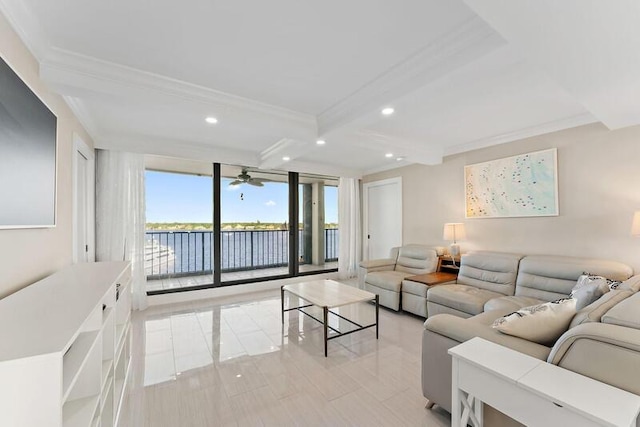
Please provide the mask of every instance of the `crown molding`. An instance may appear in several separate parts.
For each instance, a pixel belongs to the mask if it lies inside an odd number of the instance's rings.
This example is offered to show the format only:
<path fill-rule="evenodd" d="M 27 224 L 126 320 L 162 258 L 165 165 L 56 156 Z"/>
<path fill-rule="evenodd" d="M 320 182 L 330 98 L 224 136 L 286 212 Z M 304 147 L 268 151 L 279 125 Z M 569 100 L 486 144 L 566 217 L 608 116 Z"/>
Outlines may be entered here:
<path fill-rule="evenodd" d="M 257 167 L 259 162 L 258 156 L 253 152 L 225 147 L 202 144 L 182 140 L 156 137 L 144 135 L 106 134 L 100 136 L 94 140 L 95 148 L 139 153 L 144 154 L 164 156 L 193 160 L 233 164 L 239 164 L 253 167 Z"/>
<path fill-rule="evenodd" d="M 22 0 L 0 0 L 0 11 L 5 17 L 11 26 L 26 46 L 29 51 L 39 60 L 45 56 L 50 49 L 50 45 L 35 14 L 32 13 L 26 1 Z"/>
<path fill-rule="evenodd" d="M 422 141 L 416 141 L 387 135 L 367 130 L 365 130 L 354 133 L 355 139 L 353 145 L 363 149 L 374 151 L 378 153 L 389 151 L 393 152 L 394 156 L 393 162 L 395 162 L 393 168 L 399 167 L 400 163 L 395 158 L 402 157 L 402 164 L 418 163 L 428 165 L 434 165 L 442 163 L 444 155 L 444 151 L 443 147 L 436 145 L 432 145 Z"/>
<path fill-rule="evenodd" d="M 315 116 L 268 104 L 164 76 L 65 50 L 57 48 L 51 48 L 45 58 L 40 61 L 40 73 L 42 78 L 62 90 L 66 87 L 112 95 L 149 97 L 150 96 L 168 96 L 189 102 L 193 102 L 227 108 L 232 108 L 245 112 L 251 112 L 293 124 L 305 129 L 311 135 L 315 135 L 317 126 Z"/>
<path fill-rule="evenodd" d="M 500 144 L 507 143 L 544 134 L 593 123 L 600 121 L 589 113 L 582 114 L 540 124 L 515 131 L 480 139 L 473 141 L 448 147 L 444 151 L 444 156 L 448 156 Z"/>
<path fill-rule="evenodd" d="M 317 116 L 319 136 L 324 136 L 343 128 L 369 114 L 375 113 L 375 118 L 379 116 L 379 109 L 414 90 L 438 79 L 457 68 L 481 57 L 507 43 L 479 17 L 474 17 L 457 28 L 429 44 L 412 56 L 389 69 L 379 77 L 365 85 L 351 95 Z"/>
<path fill-rule="evenodd" d="M 65 101 L 74 114 L 75 116 L 86 131 L 94 140 L 98 138 L 100 133 L 98 130 L 98 127 L 93 118 L 86 107 L 85 103 L 80 99 L 75 97 L 67 96 L 63 96 L 64 101 Z"/>

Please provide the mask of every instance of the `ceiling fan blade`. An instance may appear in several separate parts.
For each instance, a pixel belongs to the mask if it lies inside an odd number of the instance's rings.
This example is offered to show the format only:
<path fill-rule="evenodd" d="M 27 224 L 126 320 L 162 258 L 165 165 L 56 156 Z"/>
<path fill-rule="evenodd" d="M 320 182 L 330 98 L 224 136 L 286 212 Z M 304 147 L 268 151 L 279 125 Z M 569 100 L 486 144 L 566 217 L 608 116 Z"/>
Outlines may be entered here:
<path fill-rule="evenodd" d="M 250 181 L 263 183 L 266 182 L 271 182 L 271 180 L 264 178 L 250 178 Z"/>
<path fill-rule="evenodd" d="M 247 184 L 258 187 L 262 187 L 264 186 L 263 183 L 254 179 L 249 179 L 247 182 Z"/>
<path fill-rule="evenodd" d="M 239 185 L 243 183 L 243 181 L 237 179 L 229 183 L 230 186 L 234 186 Z"/>

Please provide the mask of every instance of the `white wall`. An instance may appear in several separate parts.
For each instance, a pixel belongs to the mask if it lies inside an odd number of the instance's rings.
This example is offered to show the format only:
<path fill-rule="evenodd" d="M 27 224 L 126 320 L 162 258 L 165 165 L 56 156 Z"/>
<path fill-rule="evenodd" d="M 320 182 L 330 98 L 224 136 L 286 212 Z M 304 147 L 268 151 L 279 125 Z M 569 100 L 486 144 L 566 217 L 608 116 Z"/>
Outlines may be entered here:
<path fill-rule="evenodd" d="M 634 211 L 640 209 L 640 126 L 612 131 L 600 124 L 592 124 L 445 158 L 443 164 L 435 166 L 414 165 L 366 176 L 364 182 L 399 176 L 403 178 L 403 243 L 422 243 L 445 246 L 451 242 L 442 241 L 443 223 L 448 222 L 465 222 L 468 239 L 460 243 L 463 252 L 475 249 L 495 250 L 531 254 L 551 254 L 594 257 L 618 260 L 627 263 L 640 273 L 640 237 L 630 237 L 631 222 Z M 558 147 L 558 165 L 560 216 L 554 217 L 488 219 L 465 219 L 464 202 L 463 169 L 466 165 L 554 147 Z"/>
<path fill-rule="evenodd" d="M 40 98 L 44 101 L 57 117 L 58 149 L 57 198 L 57 227 L 47 229 L 30 229 L 0 230 L 0 298 L 30 284 L 72 262 L 72 165 L 73 132 L 77 133 L 92 148 L 94 143 L 76 119 L 62 98 L 48 90 L 38 76 L 38 64 L 8 23 L 4 16 L 0 13 L 0 55 Z"/>

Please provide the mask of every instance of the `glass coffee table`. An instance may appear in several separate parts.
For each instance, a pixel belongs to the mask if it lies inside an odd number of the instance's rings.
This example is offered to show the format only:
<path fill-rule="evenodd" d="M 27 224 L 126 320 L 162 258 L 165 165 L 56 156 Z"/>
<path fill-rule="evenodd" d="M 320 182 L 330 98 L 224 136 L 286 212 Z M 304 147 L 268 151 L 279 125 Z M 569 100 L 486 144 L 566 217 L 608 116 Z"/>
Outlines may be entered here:
<path fill-rule="evenodd" d="M 288 311 L 297 310 L 324 325 L 324 353 L 327 358 L 327 351 L 328 341 L 333 339 L 372 327 L 376 327 L 376 339 L 378 339 L 379 309 L 379 296 L 369 292 L 331 280 L 318 280 L 314 281 L 285 285 L 281 287 L 282 324 L 284 325 L 284 314 Z M 369 301 L 375 303 L 375 323 L 364 325 L 347 318 L 331 310 L 346 305 Z M 329 325 L 329 314 L 336 316 L 357 328 L 343 332 Z M 285 300 L 284 295 L 285 291 L 310 303 L 296 307 L 285 308 Z M 323 316 L 321 320 L 303 309 L 312 306 L 316 306 L 322 309 Z M 335 335 L 329 336 L 329 330 L 333 331 Z"/>

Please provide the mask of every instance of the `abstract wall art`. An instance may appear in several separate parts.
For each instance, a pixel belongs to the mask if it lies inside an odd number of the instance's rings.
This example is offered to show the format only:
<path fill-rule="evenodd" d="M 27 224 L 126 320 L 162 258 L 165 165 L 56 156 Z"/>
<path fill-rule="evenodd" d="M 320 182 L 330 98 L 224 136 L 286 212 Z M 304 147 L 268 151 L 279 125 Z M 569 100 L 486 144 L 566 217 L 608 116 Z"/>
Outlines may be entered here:
<path fill-rule="evenodd" d="M 559 214 L 557 176 L 557 149 L 554 148 L 471 165 L 465 166 L 466 218 L 520 217 L 543 216 L 555 216 Z"/>

